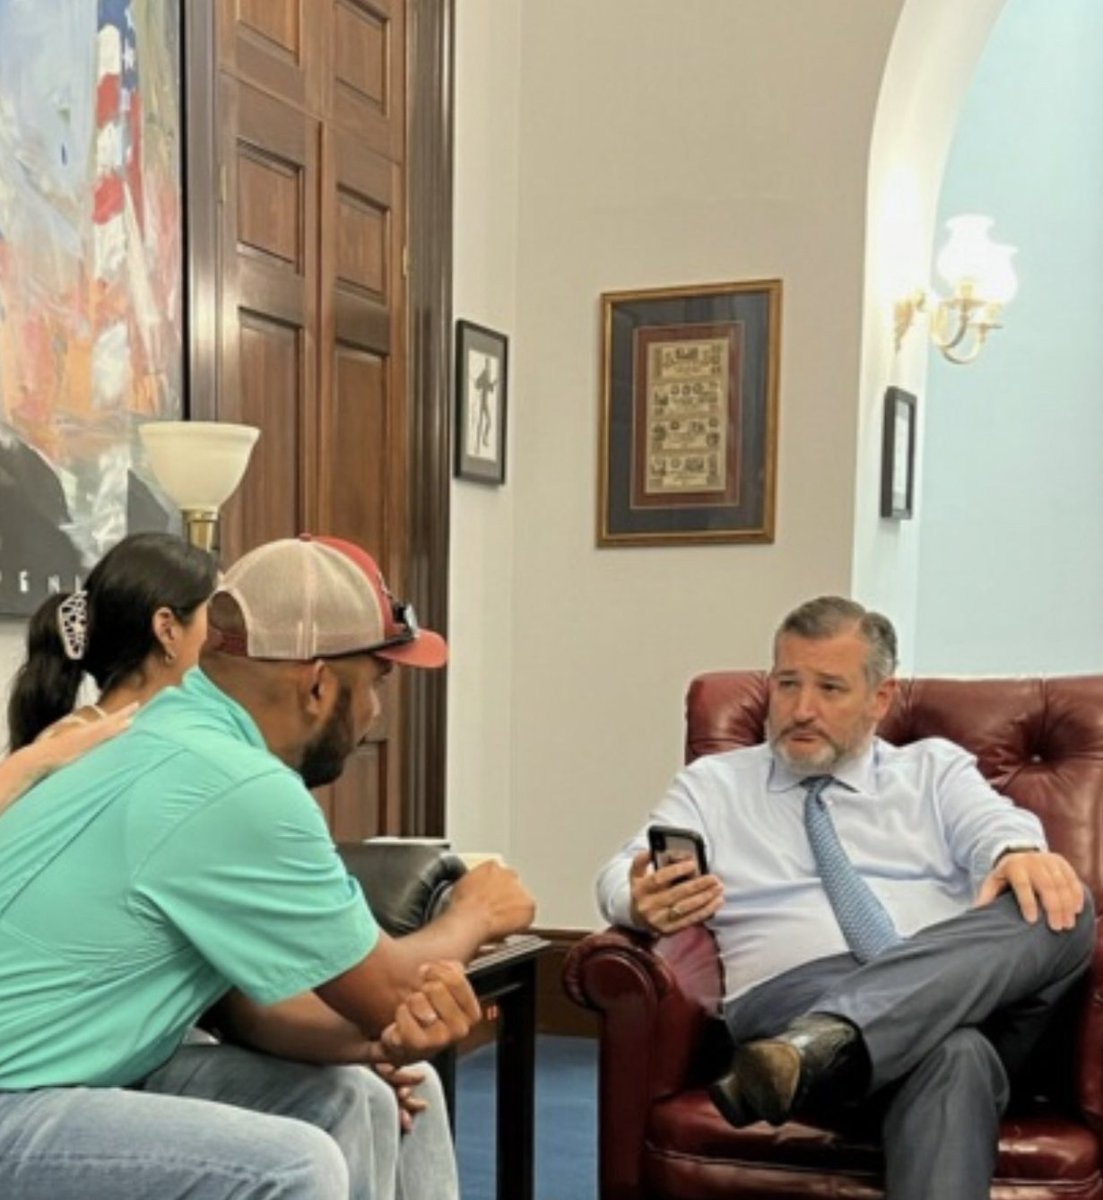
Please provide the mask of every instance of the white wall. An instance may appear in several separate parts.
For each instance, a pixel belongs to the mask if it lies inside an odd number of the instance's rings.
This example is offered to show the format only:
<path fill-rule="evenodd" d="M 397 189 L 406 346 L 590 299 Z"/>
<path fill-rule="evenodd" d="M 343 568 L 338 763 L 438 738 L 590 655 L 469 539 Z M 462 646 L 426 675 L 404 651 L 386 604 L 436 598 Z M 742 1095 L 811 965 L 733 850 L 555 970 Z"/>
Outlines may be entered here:
<path fill-rule="evenodd" d="M 965 100 L 940 199 L 939 221 L 962 210 L 986 212 L 995 218 L 994 237 L 1018 245 L 1019 293 L 976 363 L 960 367 L 932 358 L 926 409 L 917 666 L 926 673 L 1073 673 L 1103 670 L 1103 467 L 1103 342 L 1098 331 L 1103 305 L 1103 9 L 1098 0 L 1007 0 Z"/>
<path fill-rule="evenodd" d="M 866 302 L 862 336 L 863 351 L 859 392 L 859 431 L 856 479 L 852 594 L 866 604 L 891 615 L 900 637 L 902 669 L 911 669 L 915 656 L 920 535 L 924 512 L 921 465 L 924 453 L 924 403 L 918 405 L 914 518 L 900 521 L 880 518 L 884 389 L 889 382 L 923 398 L 926 392 L 928 357 L 925 329 L 912 329 L 897 351 L 890 335 L 896 301 L 927 282 L 936 210 L 944 166 L 962 103 L 992 25 L 1006 0 L 974 0 L 966 6 L 958 0 L 912 0 L 901 13 L 886 66 L 870 149 L 865 267 Z"/>
<path fill-rule="evenodd" d="M 25 648 L 26 624 L 25 620 L 5 619 L 0 622 L 0 679 L 7 681 L 0 693 L 0 747 L 7 747 L 7 723 L 6 718 L 8 695 L 8 687 L 23 660 Z"/>
<path fill-rule="evenodd" d="M 501 0 L 456 0 L 455 91 L 454 314 L 510 334 L 510 409 L 507 422 L 507 482 L 501 489 L 455 480 L 451 495 L 451 533 L 448 715 L 447 830 L 456 847 L 509 853 L 511 835 L 513 578 L 516 469 L 513 430 L 525 419 L 526 399 L 517 382 L 518 364 L 524 361 L 525 347 L 516 334 L 518 191 L 518 105 L 520 58 L 520 4 Z"/>
<path fill-rule="evenodd" d="M 847 0 L 691 0 L 673 13 L 666 0 L 566 0 L 521 5 L 460 0 L 459 128 L 487 137 L 491 119 L 475 93 L 492 82 L 474 67 L 476 48 L 510 12 L 520 11 L 519 148 L 515 360 L 511 390 L 511 496 L 499 494 L 454 527 L 452 577 L 457 588 L 470 573 L 491 580 L 479 524 L 487 521 L 504 541 L 512 502 L 512 640 L 507 686 L 490 704 L 501 727 L 485 730 L 486 709 L 465 713 L 464 706 L 502 681 L 500 657 L 488 679 L 473 661 L 460 677 L 461 637 L 481 622 L 482 662 L 490 659 L 488 623 L 475 612 L 476 590 L 453 594 L 450 756 L 465 755 L 471 741 L 483 747 L 482 774 L 470 757 L 452 769 L 450 811 L 455 841 L 490 787 L 498 810 L 508 804 L 508 852 L 537 892 L 543 926 L 592 925 L 591 878 L 605 855 L 643 816 L 681 760 L 681 700 L 688 678 L 702 669 L 766 663 L 770 633 L 780 613 L 810 594 L 849 588 L 853 538 L 867 159 L 880 78 L 901 2 L 856 4 Z M 600 293 L 605 290 L 763 277 L 783 278 L 778 521 L 775 545 L 596 550 L 594 540 Z M 459 156 L 470 221 L 481 203 L 496 211 L 499 199 Z M 457 297 L 469 296 L 476 265 L 470 258 L 456 279 Z"/>

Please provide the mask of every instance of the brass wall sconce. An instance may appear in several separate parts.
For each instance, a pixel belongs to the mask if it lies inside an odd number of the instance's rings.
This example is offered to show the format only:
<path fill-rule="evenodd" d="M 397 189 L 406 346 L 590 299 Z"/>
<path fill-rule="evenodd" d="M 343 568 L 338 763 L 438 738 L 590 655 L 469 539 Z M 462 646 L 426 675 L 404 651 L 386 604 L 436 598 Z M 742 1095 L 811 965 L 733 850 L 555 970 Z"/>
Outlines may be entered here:
<path fill-rule="evenodd" d="M 968 214 L 952 218 L 946 223 L 951 235 L 937 257 L 936 268 L 951 290 L 945 299 L 921 287 L 897 303 L 895 309 L 895 344 L 898 351 L 905 335 L 918 314 L 928 315 L 930 340 L 950 363 L 965 364 L 977 359 L 991 329 L 1002 328 L 1001 315 L 1003 306 L 1013 298 L 1017 289 L 1017 280 L 1011 262 L 1017 248 L 992 242 L 987 234 L 994 221 L 986 216 Z"/>

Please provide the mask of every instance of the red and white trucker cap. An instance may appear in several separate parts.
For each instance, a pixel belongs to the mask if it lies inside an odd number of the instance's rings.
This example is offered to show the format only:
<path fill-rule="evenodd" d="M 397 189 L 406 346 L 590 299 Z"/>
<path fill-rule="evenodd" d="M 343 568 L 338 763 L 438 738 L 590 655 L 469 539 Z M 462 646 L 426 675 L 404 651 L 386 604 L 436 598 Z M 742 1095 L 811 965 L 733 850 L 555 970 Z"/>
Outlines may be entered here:
<path fill-rule="evenodd" d="M 244 618 L 245 637 L 224 633 L 218 650 L 255 659 L 299 661 L 368 652 L 407 666 L 438 668 L 448 660 L 447 644 L 439 634 L 419 627 L 412 606 L 394 601 L 373 558 L 358 545 L 336 538 L 304 534 L 260 545 L 228 568 L 216 593 L 225 593 L 235 600 Z"/>

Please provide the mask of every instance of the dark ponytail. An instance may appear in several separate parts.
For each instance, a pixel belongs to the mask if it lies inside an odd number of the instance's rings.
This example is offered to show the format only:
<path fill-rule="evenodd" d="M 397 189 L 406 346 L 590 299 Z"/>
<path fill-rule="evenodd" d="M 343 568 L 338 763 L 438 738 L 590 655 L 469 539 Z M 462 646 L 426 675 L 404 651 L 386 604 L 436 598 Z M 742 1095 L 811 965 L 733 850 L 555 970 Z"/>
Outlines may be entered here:
<path fill-rule="evenodd" d="M 30 618 L 27 634 L 27 657 L 15 676 L 9 701 L 7 714 L 11 749 L 15 750 L 33 741 L 43 729 L 71 711 L 74 705 L 83 673 L 82 664 L 67 657 L 58 628 L 58 609 L 67 593 L 50 596 Z"/>
<path fill-rule="evenodd" d="M 172 534 L 136 533 L 122 540 L 98 562 L 87 577 L 87 638 L 80 662 L 68 660 L 57 626 L 57 609 L 64 597 L 50 597 L 35 614 L 28 630 L 28 657 L 15 678 L 7 715 L 12 750 L 33 741 L 50 723 L 71 711 L 83 672 L 92 675 L 102 695 L 140 671 L 150 654 L 161 651 L 153 626 L 153 615 L 162 607 L 170 609 L 178 621 L 187 625 L 197 608 L 209 598 L 216 584 L 217 567 L 212 557 Z"/>

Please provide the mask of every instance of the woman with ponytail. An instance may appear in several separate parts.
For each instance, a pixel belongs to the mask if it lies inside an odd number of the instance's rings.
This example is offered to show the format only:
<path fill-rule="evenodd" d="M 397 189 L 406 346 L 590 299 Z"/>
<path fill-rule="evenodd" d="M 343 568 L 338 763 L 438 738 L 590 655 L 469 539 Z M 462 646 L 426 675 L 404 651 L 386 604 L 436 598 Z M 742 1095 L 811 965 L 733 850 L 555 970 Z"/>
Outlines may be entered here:
<path fill-rule="evenodd" d="M 138 533 L 123 539 L 97 563 L 81 590 L 48 598 L 31 618 L 27 636 L 27 655 L 14 680 L 7 712 L 11 750 L 27 749 L 40 738 L 47 743 L 73 726 L 100 722 L 106 717 L 145 702 L 164 687 L 178 683 L 187 669 L 196 664 L 206 633 L 206 602 L 215 586 L 217 572 L 213 558 L 176 537 L 165 533 Z M 96 701 L 73 711 L 84 675 L 90 676 L 99 690 Z"/>

